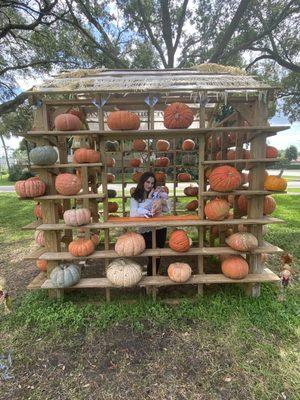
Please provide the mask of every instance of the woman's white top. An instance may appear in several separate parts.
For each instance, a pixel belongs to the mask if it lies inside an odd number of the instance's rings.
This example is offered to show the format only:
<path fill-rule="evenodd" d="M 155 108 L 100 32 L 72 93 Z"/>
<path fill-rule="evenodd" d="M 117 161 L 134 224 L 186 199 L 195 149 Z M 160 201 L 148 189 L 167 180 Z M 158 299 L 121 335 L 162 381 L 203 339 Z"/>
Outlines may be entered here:
<path fill-rule="evenodd" d="M 147 224 L 148 218 L 146 216 L 152 208 L 153 203 L 156 199 L 146 199 L 140 202 L 131 197 L 130 202 L 130 217 L 145 217 L 145 221 Z M 162 206 L 162 213 L 166 213 L 170 211 L 169 205 L 167 200 L 165 205 Z M 151 231 L 151 228 L 147 227 L 148 226 L 144 226 L 139 228 L 139 233 L 143 233 Z M 162 229 L 165 227 L 161 227 L 157 229 Z M 148 219 L 151 220 L 151 218 Z"/>

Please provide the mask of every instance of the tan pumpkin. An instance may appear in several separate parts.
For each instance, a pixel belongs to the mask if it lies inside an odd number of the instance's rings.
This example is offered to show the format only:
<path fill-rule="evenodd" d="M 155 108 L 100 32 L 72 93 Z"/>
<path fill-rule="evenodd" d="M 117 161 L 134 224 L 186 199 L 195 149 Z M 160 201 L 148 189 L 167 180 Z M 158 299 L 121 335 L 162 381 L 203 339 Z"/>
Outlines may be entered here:
<path fill-rule="evenodd" d="M 169 278 L 173 281 L 179 283 L 183 283 L 189 280 L 191 276 L 192 272 L 190 265 L 186 263 L 179 262 L 175 262 L 175 263 L 170 264 L 167 271 Z"/>
<path fill-rule="evenodd" d="M 77 131 L 81 129 L 82 127 L 82 123 L 80 119 L 78 116 L 68 113 L 64 114 L 61 114 L 56 117 L 54 121 L 54 125 L 56 130 L 61 131 Z"/>
<path fill-rule="evenodd" d="M 224 199 L 216 198 L 206 203 L 204 210 L 206 217 L 210 220 L 218 221 L 226 219 L 229 213 L 230 208 L 230 204 Z"/>
<path fill-rule="evenodd" d="M 168 129 L 184 129 L 189 127 L 192 123 L 194 118 L 192 109 L 184 103 L 176 102 L 168 106 L 164 111 L 164 126 Z"/>
<path fill-rule="evenodd" d="M 198 200 L 194 200 L 190 201 L 189 203 L 187 203 L 185 208 L 189 211 L 194 211 L 198 209 Z"/>
<path fill-rule="evenodd" d="M 73 256 L 78 257 L 84 257 L 89 255 L 93 253 L 95 249 L 95 245 L 91 239 L 80 238 L 78 239 L 73 241 L 69 244 L 68 249 L 68 250 Z"/>
<path fill-rule="evenodd" d="M 46 260 L 38 260 L 40 259 L 36 260 L 36 265 L 39 270 L 43 272 L 46 272 L 47 270 L 47 266 L 48 264 Z"/>
<path fill-rule="evenodd" d="M 115 175 L 111 173 L 108 173 L 106 174 L 107 178 L 107 183 L 114 183 L 115 181 Z"/>
<path fill-rule="evenodd" d="M 80 148 L 76 150 L 73 155 L 73 162 L 76 163 L 99 163 L 100 161 L 100 154 L 98 151 L 91 149 L 84 148 Z"/>
<path fill-rule="evenodd" d="M 129 164 L 130 166 L 135 168 L 140 167 L 141 163 L 142 163 L 141 159 L 135 158 L 133 160 L 132 158 L 129 162 Z"/>
<path fill-rule="evenodd" d="M 82 186 L 81 181 L 76 175 L 68 173 L 62 173 L 58 175 L 57 176 L 55 180 L 55 187 L 58 193 L 68 196 L 75 195 L 81 190 Z"/>
<path fill-rule="evenodd" d="M 170 143 L 166 140 L 161 139 L 156 142 L 156 147 L 157 151 L 162 152 L 168 151 L 170 148 Z"/>
<path fill-rule="evenodd" d="M 178 183 L 179 182 L 188 182 L 192 180 L 192 176 L 188 173 L 179 173 L 177 176 Z"/>
<path fill-rule="evenodd" d="M 134 286 L 141 280 L 142 276 L 142 271 L 141 266 L 132 260 L 120 258 L 113 261 L 108 265 L 106 273 L 107 278 L 111 282 L 116 286 L 121 287 L 130 287 Z"/>
<path fill-rule="evenodd" d="M 114 111 L 109 114 L 107 120 L 107 124 L 110 130 L 138 130 L 140 126 L 140 118 L 135 114 L 131 112 L 127 111 Z"/>
<path fill-rule="evenodd" d="M 278 149 L 272 146 L 266 146 L 266 158 L 277 158 L 278 156 Z"/>
<path fill-rule="evenodd" d="M 195 142 L 191 139 L 187 139 L 183 141 L 182 146 L 182 150 L 186 151 L 190 151 L 195 149 Z"/>
<path fill-rule="evenodd" d="M 190 185 L 184 188 L 184 194 L 187 196 L 198 196 L 198 187 L 191 185 Z"/>
<path fill-rule="evenodd" d="M 231 256 L 223 260 L 221 265 L 222 273 L 227 277 L 231 279 L 242 279 L 246 277 L 248 275 L 249 271 L 249 266 L 245 259 L 243 257 L 239 256 Z"/>
<path fill-rule="evenodd" d="M 158 167 L 168 167 L 170 162 L 169 158 L 165 157 L 160 157 L 155 160 L 155 166 Z"/>
<path fill-rule="evenodd" d="M 166 180 L 166 174 L 164 172 L 158 171 L 160 172 L 155 172 L 155 178 L 157 183 L 164 183 Z"/>
<path fill-rule="evenodd" d="M 136 172 L 132 174 L 131 177 L 133 181 L 133 182 L 138 183 L 140 179 L 143 174 L 142 172 Z"/>
<path fill-rule="evenodd" d="M 179 229 L 177 229 L 171 233 L 169 240 L 169 247 L 173 250 L 177 252 L 187 252 L 190 248 L 190 240 L 185 230 Z"/>
<path fill-rule="evenodd" d="M 286 190 L 287 186 L 287 181 L 283 178 L 281 177 L 283 173 L 283 170 L 281 170 L 280 174 L 276 176 L 275 175 L 271 175 L 266 177 L 264 182 L 264 186 L 265 190 L 273 191 L 277 191 L 282 192 Z"/>
<path fill-rule="evenodd" d="M 106 161 L 106 165 L 108 168 L 112 168 L 115 167 L 116 162 L 114 158 L 110 157 L 106 157 L 105 163 Z"/>
<path fill-rule="evenodd" d="M 213 169 L 209 176 L 209 182 L 211 189 L 215 191 L 222 192 L 231 191 L 237 189 L 241 184 L 241 176 L 239 172 L 234 168 L 230 166 L 224 165 L 226 166 L 221 166 Z"/>
<path fill-rule="evenodd" d="M 145 140 L 141 139 L 135 139 L 133 142 L 133 150 L 138 152 L 143 151 L 145 150 L 147 146 L 147 142 Z"/>
<path fill-rule="evenodd" d="M 118 237 L 118 238 L 115 245 L 115 250 L 118 255 L 127 257 L 139 255 L 140 254 L 145 250 L 146 246 L 145 241 L 143 236 L 137 233 L 133 232 L 128 232 L 124 234 Z"/>
<path fill-rule="evenodd" d="M 244 233 L 235 233 L 231 235 L 226 239 L 225 240 L 228 246 L 229 246 L 235 250 L 240 251 L 250 251 L 258 247 L 258 241 L 256 237 L 252 234 L 247 232 L 242 232 Z"/>
<path fill-rule="evenodd" d="M 18 196 L 22 198 L 30 198 L 42 196 L 44 194 L 46 190 L 46 186 L 44 182 L 39 179 L 39 177 L 34 177 L 26 180 L 21 180 L 16 182 L 15 186 L 15 190 Z"/>
<path fill-rule="evenodd" d="M 85 208 L 81 208 L 77 209 L 74 209 L 66 210 L 63 215 L 64 220 L 65 224 L 72 226 L 76 226 L 85 225 L 90 223 L 91 216 L 91 212 L 89 209 Z"/>
<path fill-rule="evenodd" d="M 113 213 L 118 211 L 118 203 L 116 202 L 108 202 L 108 212 Z"/>

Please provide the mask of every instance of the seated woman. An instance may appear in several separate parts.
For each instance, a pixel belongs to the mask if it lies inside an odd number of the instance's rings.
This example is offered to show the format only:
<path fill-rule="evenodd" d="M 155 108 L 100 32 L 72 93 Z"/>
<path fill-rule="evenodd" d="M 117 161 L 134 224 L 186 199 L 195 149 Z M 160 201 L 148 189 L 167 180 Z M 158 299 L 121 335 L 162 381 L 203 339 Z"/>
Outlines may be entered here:
<path fill-rule="evenodd" d="M 164 212 L 169 212 L 169 207 L 167 197 L 167 193 L 160 187 L 156 187 L 156 180 L 154 174 L 151 172 L 145 172 L 140 178 L 137 186 L 132 194 L 130 205 L 130 217 L 139 217 L 144 216 L 145 218 L 149 218 L 160 215 Z M 165 244 L 167 232 L 167 228 L 158 228 L 156 231 L 156 248 L 163 248 Z M 152 248 L 152 235 L 151 228 L 144 227 L 139 228 L 139 233 L 145 238 L 146 248 Z M 147 275 L 152 276 L 152 258 L 149 256 L 147 267 Z M 157 258 L 156 263 L 157 271 L 160 264 L 160 258 Z"/>

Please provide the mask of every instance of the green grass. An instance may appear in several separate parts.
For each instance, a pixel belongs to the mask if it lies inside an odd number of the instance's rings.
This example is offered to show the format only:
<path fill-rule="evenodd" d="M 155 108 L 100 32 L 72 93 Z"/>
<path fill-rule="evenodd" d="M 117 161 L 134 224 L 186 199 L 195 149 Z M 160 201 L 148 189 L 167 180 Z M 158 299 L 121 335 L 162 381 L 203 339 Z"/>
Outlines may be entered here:
<path fill-rule="evenodd" d="M 300 188 L 287 188 L 287 192 L 290 193 L 300 193 Z"/>
<path fill-rule="evenodd" d="M 0 175 L 0 186 L 14 186 L 15 182 L 9 181 L 8 178 L 9 175 L 7 174 L 3 174 L 5 175 Z"/>

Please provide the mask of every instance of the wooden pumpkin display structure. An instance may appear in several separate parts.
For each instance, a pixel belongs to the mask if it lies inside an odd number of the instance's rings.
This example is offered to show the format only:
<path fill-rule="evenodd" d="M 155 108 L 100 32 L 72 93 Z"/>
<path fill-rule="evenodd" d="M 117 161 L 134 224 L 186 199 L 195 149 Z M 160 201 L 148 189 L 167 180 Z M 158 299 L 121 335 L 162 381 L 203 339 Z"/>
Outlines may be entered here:
<path fill-rule="evenodd" d="M 99 276 L 90 278 L 88 269 L 83 269 L 85 276 L 80 276 L 74 289 L 94 287 L 104 291 L 108 301 L 111 295 L 111 288 L 136 286 L 150 288 L 154 300 L 163 287 L 180 284 L 195 286 L 201 296 L 207 283 L 230 283 L 242 281 L 247 294 L 258 297 L 260 281 L 274 282 L 279 279 L 263 265 L 264 255 L 281 250 L 265 241 L 263 230 L 267 224 L 282 222 L 271 215 L 277 205 L 271 194 L 286 190 L 286 183 L 281 176 L 265 176 L 265 171 L 278 155 L 277 149 L 266 145 L 266 138 L 285 128 L 268 125 L 266 103 L 261 101 L 262 92 L 272 94 L 273 89 L 251 76 L 228 73 L 213 73 L 202 66 L 186 70 L 136 71 L 94 70 L 87 80 L 85 71 L 80 70 L 71 75 L 67 72 L 54 78 L 50 88 L 46 82 L 29 93 L 33 104 L 42 99 L 42 106 L 34 111 L 34 130 L 26 133 L 37 145 L 31 154 L 32 169 L 38 176 L 15 184 L 18 197 L 41 202 L 35 208 L 30 229 L 37 229 L 37 243 L 46 245 L 39 248 L 34 255 L 41 273 L 31 284 L 33 288 L 49 289 L 53 296 L 61 297 L 70 283 L 57 284 L 50 279 L 51 272 L 63 262 L 69 267 L 76 258 L 99 263 Z M 169 185 L 170 213 L 153 218 L 129 217 L 130 193 L 145 171 L 154 172 L 158 185 Z M 143 276 L 139 265 L 128 257 L 150 257 L 152 261 L 152 276 Z M 221 256 L 222 273 L 204 274 L 204 264 L 209 265 L 211 256 Z M 176 259 L 169 267 L 168 276 L 157 275 L 156 262 L 159 257 L 163 264 L 170 255 Z M 161 249 L 156 241 L 156 230 L 168 226 L 168 243 Z M 146 227 L 151 234 L 152 248 L 137 230 Z M 149 86 L 155 88 L 156 103 L 149 106 Z M 60 222 L 56 202 L 60 203 L 65 211 L 64 220 Z M 226 103 L 229 107 L 229 114 L 221 118 L 218 111 Z M 77 150 L 68 155 L 68 141 L 75 142 Z M 192 229 L 194 244 L 189 238 Z M 112 234 L 117 229 L 117 241 Z M 73 89 L 65 91 L 69 83 Z M 180 261 L 187 257 L 187 263 Z"/>

